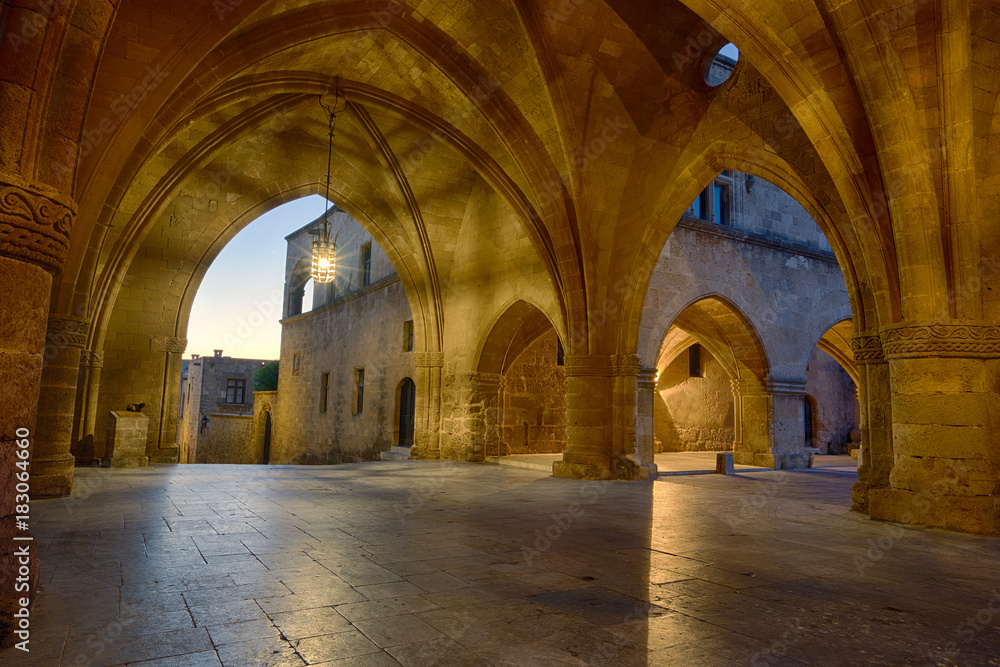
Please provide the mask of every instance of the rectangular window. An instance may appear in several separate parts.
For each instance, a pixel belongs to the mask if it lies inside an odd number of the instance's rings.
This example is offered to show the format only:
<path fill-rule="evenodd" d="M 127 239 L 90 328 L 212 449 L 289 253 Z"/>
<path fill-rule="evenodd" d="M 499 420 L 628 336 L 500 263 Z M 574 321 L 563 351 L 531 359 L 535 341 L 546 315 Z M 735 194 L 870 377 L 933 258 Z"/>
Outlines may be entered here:
<path fill-rule="evenodd" d="M 355 395 L 356 399 L 355 404 L 355 414 L 361 414 L 363 410 L 364 390 L 364 382 L 365 370 L 362 368 L 355 370 Z"/>
<path fill-rule="evenodd" d="M 406 321 L 404 324 L 404 340 L 403 351 L 406 352 L 413 351 L 414 337 L 414 330 L 413 321 Z"/>
<path fill-rule="evenodd" d="M 321 378 L 321 392 L 320 411 L 326 413 L 328 406 L 329 390 L 330 372 L 323 372 Z"/>
<path fill-rule="evenodd" d="M 226 396 L 226 404 L 244 404 L 246 384 L 246 379 L 227 379 Z"/>
<path fill-rule="evenodd" d="M 707 190 L 701 192 L 692 205 L 692 213 L 693 217 L 703 220 L 709 220 L 709 200 Z"/>
<path fill-rule="evenodd" d="M 362 276 L 361 287 L 366 286 L 370 284 L 371 274 L 371 243 L 369 242 L 362 246 L 361 251 L 361 278 Z"/>
<path fill-rule="evenodd" d="M 703 370 L 701 360 L 701 345 L 696 343 L 689 348 L 689 377 L 703 377 Z"/>
<path fill-rule="evenodd" d="M 714 186 L 714 221 L 722 225 L 729 225 L 728 213 L 729 193 L 728 186 L 717 182 Z"/>

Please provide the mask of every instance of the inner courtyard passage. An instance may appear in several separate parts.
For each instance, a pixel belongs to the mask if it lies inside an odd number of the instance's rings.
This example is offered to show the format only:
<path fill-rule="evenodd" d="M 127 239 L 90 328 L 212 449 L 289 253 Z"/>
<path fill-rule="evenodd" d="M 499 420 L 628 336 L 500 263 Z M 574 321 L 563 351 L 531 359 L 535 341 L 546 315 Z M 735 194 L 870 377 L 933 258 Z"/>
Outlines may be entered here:
<path fill-rule="evenodd" d="M 1000 2 L 982 0 L 0 0 L 0 661 L 23 660 L 15 644 L 27 623 L 44 665 L 137 662 L 225 664 L 420 661 L 557 664 L 791 662 L 814 664 L 988 664 L 995 660 L 996 554 L 1000 512 Z M 272 359 L 227 358 L 226 348 L 188 350 L 192 308 L 209 268 L 239 232 L 281 206 L 321 196 L 323 217 L 300 220 L 272 250 L 288 260 L 271 293 L 248 295 L 283 328 L 275 382 L 256 392 L 252 377 Z M 661 476 L 657 457 L 732 453 L 736 475 Z M 545 471 L 488 466 L 519 456 L 549 457 Z M 854 457 L 841 471 L 810 468 L 824 454 Z"/>
<path fill-rule="evenodd" d="M 2 654 L 0 665 L 42 667 L 119 665 L 213 667 L 336 665 L 672 666 L 797 665 L 1000 665 L 1000 543 L 982 538 L 873 522 L 847 509 L 853 477 L 815 471 L 662 477 L 661 481 L 623 484 L 553 478 L 548 472 L 449 462 L 404 462 L 322 466 L 254 467 L 223 465 L 160 466 L 136 470 L 81 469 L 72 497 L 35 503 L 36 533 L 44 566 L 29 657 L 15 650 Z"/>

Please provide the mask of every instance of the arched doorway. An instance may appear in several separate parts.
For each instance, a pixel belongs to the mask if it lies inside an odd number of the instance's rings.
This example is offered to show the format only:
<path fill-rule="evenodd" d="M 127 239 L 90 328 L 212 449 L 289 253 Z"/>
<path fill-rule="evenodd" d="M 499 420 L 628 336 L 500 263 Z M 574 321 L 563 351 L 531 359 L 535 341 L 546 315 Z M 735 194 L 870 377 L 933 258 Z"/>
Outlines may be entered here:
<path fill-rule="evenodd" d="M 405 378 L 400 385 L 398 408 L 398 447 L 408 447 L 412 446 L 414 438 L 415 410 L 415 403 L 416 389 L 415 384 L 411 378 Z"/>
<path fill-rule="evenodd" d="M 265 416 L 264 437 L 263 448 L 262 463 L 266 465 L 269 463 L 272 431 L 272 422 L 271 413 L 267 412 Z"/>
<path fill-rule="evenodd" d="M 562 347 L 558 333 L 550 320 L 541 309 L 519 298 L 505 308 L 490 328 L 480 349 L 473 402 L 483 405 L 484 418 L 477 428 L 477 436 L 483 439 L 485 457 L 529 456 L 544 455 L 546 467 L 565 450 L 567 438 L 566 413 L 566 385 Z"/>

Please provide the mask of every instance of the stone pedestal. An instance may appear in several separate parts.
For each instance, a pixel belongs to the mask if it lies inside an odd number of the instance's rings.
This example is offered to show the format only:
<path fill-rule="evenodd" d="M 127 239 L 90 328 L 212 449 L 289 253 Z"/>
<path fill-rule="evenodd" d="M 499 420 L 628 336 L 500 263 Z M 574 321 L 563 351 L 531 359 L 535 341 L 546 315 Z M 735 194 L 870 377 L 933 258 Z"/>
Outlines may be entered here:
<path fill-rule="evenodd" d="M 148 417 L 141 413 L 112 411 L 109 415 L 107 448 L 102 467 L 125 468 L 146 467 L 149 459 L 146 455 L 148 423 Z"/>

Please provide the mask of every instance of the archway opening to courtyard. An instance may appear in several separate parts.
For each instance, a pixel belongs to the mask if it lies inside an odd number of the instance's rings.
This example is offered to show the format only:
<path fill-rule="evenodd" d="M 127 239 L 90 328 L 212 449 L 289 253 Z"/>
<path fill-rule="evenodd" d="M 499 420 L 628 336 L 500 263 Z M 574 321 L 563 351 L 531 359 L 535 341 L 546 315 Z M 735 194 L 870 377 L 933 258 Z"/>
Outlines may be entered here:
<path fill-rule="evenodd" d="M 560 459 L 567 445 L 566 388 L 562 343 L 554 326 L 542 310 L 524 300 L 517 300 L 502 313 L 493 325 L 482 346 L 473 384 L 473 404 L 481 406 L 482 423 L 478 432 L 482 434 L 486 459 L 496 461 L 504 457 L 535 463 L 550 470 L 552 462 Z"/>
<path fill-rule="evenodd" d="M 651 332 L 661 332 L 658 338 L 649 337 L 639 343 L 642 356 L 655 364 L 657 376 L 653 410 L 653 444 L 656 454 L 699 454 L 686 466 L 714 469 L 714 457 L 699 452 L 732 451 L 737 464 L 781 468 L 809 468 L 816 454 L 826 455 L 833 441 L 836 454 L 856 427 L 854 401 L 851 303 L 839 263 L 822 229 L 800 203 L 781 188 L 758 176 L 726 169 L 715 176 L 689 206 L 668 239 L 653 273 L 642 318 Z M 660 460 L 656 459 L 662 473 L 678 467 Z"/>

